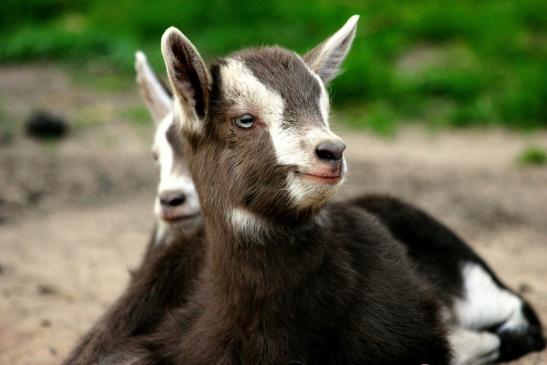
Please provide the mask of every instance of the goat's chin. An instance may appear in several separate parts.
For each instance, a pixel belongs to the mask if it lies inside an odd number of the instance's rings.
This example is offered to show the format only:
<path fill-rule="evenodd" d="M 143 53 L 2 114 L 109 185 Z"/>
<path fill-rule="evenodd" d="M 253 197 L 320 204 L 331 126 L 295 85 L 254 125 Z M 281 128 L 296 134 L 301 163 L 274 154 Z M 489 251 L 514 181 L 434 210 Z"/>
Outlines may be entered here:
<path fill-rule="evenodd" d="M 169 226 L 171 231 L 175 236 L 180 237 L 187 237 L 192 235 L 196 233 L 202 225 L 201 215 L 198 217 L 175 223 L 171 223 Z"/>
<path fill-rule="evenodd" d="M 340 183 L 333 184 L 331 183 L 318 183 L 315 181 L 309 181 L 309 179 L 302 179 L 299 175 L 293 174 L 289 176 L 287 183 L 287 189 L 288 191 L 294 206 L 298 209 L 313 210 L 319 210 L 331 199 Z"/>

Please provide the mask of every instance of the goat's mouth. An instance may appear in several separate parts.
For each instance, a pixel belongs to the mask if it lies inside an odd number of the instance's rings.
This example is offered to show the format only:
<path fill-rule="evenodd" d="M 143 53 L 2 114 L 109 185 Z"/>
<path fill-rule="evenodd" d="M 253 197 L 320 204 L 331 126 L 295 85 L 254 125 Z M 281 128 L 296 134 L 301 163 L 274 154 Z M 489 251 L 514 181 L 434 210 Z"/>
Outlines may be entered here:
<path fill-rule="evenodd" d="M 314 183 L 323 184 L 334 185 L 338 183 L 342 180 L 343 176 L 343 172 L 341 167 L 334 170 L 324 171 L 317 171 L 298 169 L 295 170 L 295 176 L 304 180 Z"/>
<path fill-rule="evenodd" d="M 184 223 L 192 221 L 197 218 L 200 217 L 201 213 L 200 211 L 188 214 L 174 212 L 167 210 L 162 210 L 160 214 L 160 218 L 165 222 L 169 224 L 173 224 Z"/>

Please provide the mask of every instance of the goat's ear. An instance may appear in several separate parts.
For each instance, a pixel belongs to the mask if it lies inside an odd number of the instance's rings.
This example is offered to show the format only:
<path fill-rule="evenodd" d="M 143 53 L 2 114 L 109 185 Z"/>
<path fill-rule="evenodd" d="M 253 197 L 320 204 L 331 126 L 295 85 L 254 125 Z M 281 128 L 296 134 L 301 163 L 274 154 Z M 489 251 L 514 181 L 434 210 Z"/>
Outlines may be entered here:
<path fill-rule="evenodd" d="M 173 107 L 173 101 L 166 88 L 157 77 L 148 62 L 144 53 L 138 50 L 135 55 L 135 59 L 136 81 L 137 81 L 140 93 L 145 103 L 155 122 L 158 123 L 162 121 L 171 111 Z"/>
<path fill-rule="evenodd" d="M 303 58 L 312 71 L 318 74 L 325 84 L 334 79 L 340 70 L 340 66 L 350 49 L 355 36 L 357 23 L 359 19 L 359 15 L 353 15 L 337 32 L 307 53 Z"/>
<path fill-rule="evenodd" d="M 204 61 L 192 43 L 175 27 L 169 27 L 162 36 L 161 48 L 169 79 L 175 94 L 181 103 L 184 111 L 191 117 L 195 116 L 200 119 L 204 119 L 207 109 L 210 77 Z"/>

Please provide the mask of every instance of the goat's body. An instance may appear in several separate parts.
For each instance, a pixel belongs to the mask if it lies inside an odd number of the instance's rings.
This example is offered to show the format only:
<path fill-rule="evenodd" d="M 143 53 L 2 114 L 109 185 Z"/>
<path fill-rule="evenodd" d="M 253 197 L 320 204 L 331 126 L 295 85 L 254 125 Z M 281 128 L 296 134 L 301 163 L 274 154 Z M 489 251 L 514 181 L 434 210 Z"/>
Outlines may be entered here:
<path fill-rule="evenodd" d="M 504 361 L 521 356 L 540 347 L 529 341 L 538 336 L 532 327 L 522 331 L 505 332 L 496 343 L 480 332 L 489 330 L 495 333 L 507 318 L 500 317 L 498 329 L 489 325 L 485 328 L 463 324 L 454 311 L 455 300 L 465 298 L 466 279 L 472 279 L 464 276 L 464 266 L 469 263 L 478 265 L 491 275 L 499 286 L 521 300 L 524 307 L 529 307 L 527 303 L 503 284 L 478 255 L 463 241 L 438 221 L 415 206 L 387 196 L 366 195 L 343 203 L 366 210 L 375 215 L 397 240 L 405 246 L 411 261 L 418 274 L 432 286 L 434 296 L 447 308 L 456 327 L 457 343 L 468 338 L 457 350 L 455 354 L 464 359 L 463 363 L 485 363 L 491 360 Z M 193 293 L 193 288 L 203 264 L 204 245 L 202 232 L 189 238 L 180 231 L 168 230 L 161 240 L 157 242 L 157 234 L 153 232 L 141 266 L 133 275 L 132 282 L 124 294 L 82 340 L 65 364 L 91 364 L 108 355 L 124 352 L 124 357 L 134 352 L 137 347 L 128 346 L 127 342 L 152 332 L 165 317 L 166 313 L 173 311 L 178 319 L 179 326 L 183 326 L 188 309 L 182 311 L 182 306 Z M 479 312 L 485 303 L 470 303 Z M 151 293 L 156 293 L 153 303 L 144 299 Z M 458 336 L 464 328 L 466 334 L 477 333 L 470 336 Z M 500 297 L 491 297 L 491 301 L 500 302 Z M 176 326 L 172 331 L 185 331 Z M 486 352 L 490 357 L 486 359 L 481 358 Z M 491 311 L 493 307 L 487 306 L 484 310 Z M 523 311 L 519 306 L 516 311 Z M 532 309 L 531 315 L 536 317 Z"/>
<path fill-rule="evenodd" d="M 295 362 L 318 364 L 449 364 L 450 352 L 437 304 L 415 276 L 403 247 L 368 213 L 342 205 L 328 203 L 346 172 L 343 141 L 328 126 L 328 99 L 325 84 L 334 77 L 354 38 L 358 16 L 353 16 L 339 31 L 303 57 L 279 47 L 266 47 L 241 51 L 219 60 L 208 68 L 193 44 L 178 30 L 170 27 L 162 36 L 162 52 L 177 104 L 174 113 L 182 128 L 171 131 L 168 139 L 185 141 L 183 149 L 199 197 L 205 230 L 206 258 L 196 290 L 184 308 L 167 317 L 146 345 L 151 354 L 142 364 L 281 364 Z"/>
<path fill-rule="evenodd" d="M 135 364 L 341 364 L 449 364 L 451 356 L 445 330 L 434 293 L 446 303 L 458 295 L 460 288 L 469 289 L 465 280 L 460 283 L 454 269 L 431 265 L 427 247 L 413 241 L 414 234 L 421 235 L 423 226 L 413 233 L 403 223 L 402 236 L 410 239 L 406 250 L 375 217 L 362 209 L 344 204 L 327 204 L 346 172 L 343 141 L 329 129 L 328 118 L 329 104 L 325 84 L 334 78 L 355 34 L 357 17 L 352 17 L 339 31 L 302 57 L 278 47 L 268 47 L 241 51 L 219 60 L 208 69 L 192 43 L 178 30 L 170 27 L 162 38 L 162 50 L 175 99 L 173 123 L 164 136 L 173 150 L 188 156 L 188 166 L 197 189 L 203 214 L 204 235 L 195 238 L 187 248 L 176 251 L 177 245 L 158 247 L 148 250 L 146 261 L 126 293 L 98 326 L 99 330 L 83 341 L 83 347 L 97 338 L 98 348 L 125 336 L 134 349 L 109 352 L 117 359 L 133 359 L 138 354 Z M 400 234 L 397 216 L 390 208 L 384 222 L 396 237 Z M 446 233 L 436 227 L 430 237 L 442 246 Z M 433 293 L 424 277 L 435 284 L 444 281 L 445 287 Z M 407 252 L 410 247 L 410 255 L 424 270 L 416 274 Z M 163 204 L 171 206 L 181 199 L 170 199 L 165 195 Z M 163 211 L 165 218 L 172 219 L 170 208 Z M 165 114 L 161 102 L 157 114 Z M 94 357 L 110 361 L 111 357 Z"/>
<path fill-rule="evenodd" d="M 198 288 L 189 306 L 175 313 L 149 344 L 153 354 L 146 364 L 282 364 L 294 361 L 312 364 L 423 364 L 448 364 L 449 353 L 435 303 L 425 288 L 418 282 L 400 244 L 393 239 L 371 215 L 341 205 L 332 205 L 326 209 L 322 227 L 310 223 L 294 230 L 271 231 L 266 246 L 229 247 L 221 252 L 214 242 Z"/>
<path fill-rule="evenodd" d="M 431 216 L 418 208 L 391 197 L 369 195 L 352 200 L 350 204 L 364 209 L 377 216 L 395 238 L 399 240 L 407 248 L 409 256 L 419 274 L 432 285 L 436 296 L 448 309 L 454 323 L 457 327 L 479 333 L 484 331 L 493 333 L 500 339 L 495 361 L 508 361 L 519 357 L 529 352 L 543 349 L 545 345 L 540 322 L 532 307 L 519 295 L 513 291 L 502 282 L 484 260 L 466 243 L 448 228 Z"/>

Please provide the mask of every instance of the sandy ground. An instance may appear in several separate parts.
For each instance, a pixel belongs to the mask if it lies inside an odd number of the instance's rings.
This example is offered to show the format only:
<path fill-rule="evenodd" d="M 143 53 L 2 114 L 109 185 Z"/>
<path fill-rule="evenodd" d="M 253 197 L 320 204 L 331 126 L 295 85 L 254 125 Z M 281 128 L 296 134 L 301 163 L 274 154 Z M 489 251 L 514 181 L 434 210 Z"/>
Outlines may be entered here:
<path fill-rule="evenodd" d="M 0 68 L 0 100 L 7 116 L 18 128 L 29 111 L 38 106 L 60 111 L 74 127 L 70 137 L 56 144 L 32 142 L 17 133 L 11 142 L 0 145 L 0 365 L 58 364 L 76 340 L 120 293 L 128 279 L 128 270 L 138 263 L 153 223 L 152 208 L 156 177 L 149 151 L 152 129 L 136 128 L 124 115 L 124 110 L 140 104 L 136 91 L 115 92 L 99 92 L 78 87 L 60 70 L 52 66 Z M 374 191 L 400 196 L 426 209 L 451 226 L 481 254 L 510 286 L 524 293 L 546 322 L 547 316 L 547 167 L 520 167 L 514 160 L 523 148 L 531 144 L 547 147 L 547 134 L 517 135 L 499 131 L 444 132 L 435 134 L 413 129 L 401 131 L 394 139 L 386 139 L 346 130 L 339 131 L 348 145 L 350 175 L 340 194 L 340 198 Z M 515 364 L 547 364 L 547 352 L 528 356 Z M 81 122 L 82 114 L 87 115 L 93 123 Z"/>

